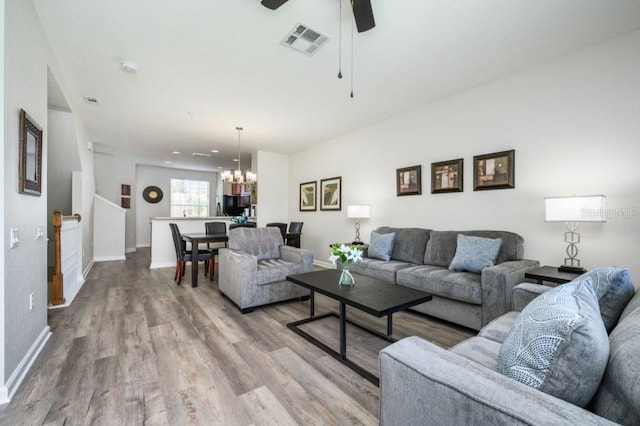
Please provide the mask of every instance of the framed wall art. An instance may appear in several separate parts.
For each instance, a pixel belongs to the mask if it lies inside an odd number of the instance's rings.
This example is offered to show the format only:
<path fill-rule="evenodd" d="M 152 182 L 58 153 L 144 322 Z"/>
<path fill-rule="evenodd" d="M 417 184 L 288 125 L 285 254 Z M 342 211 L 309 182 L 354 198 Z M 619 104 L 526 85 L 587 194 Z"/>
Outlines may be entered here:
<path fill-rule="evenodd" d="M 311 181 L 313 182 L 300 183 L 299 204 L 299 211 L 316 211 L 317 189 L 317 181 Z"/>
<path fill-rule="evenodd" d="M 474 191 L 481 190 L 504 189 L 515 188 L 515 150 L 505 151 L 482 155 L 474 156 Z"/>
<path fill-rule="evenodd" d="M 121 195 L 126 196 L 130 196 L 131 194 L 131 186 L 128 184 L 121 184 Z"/>
<path fill-rule="evenodd" d="M 321 180 L 320 197 L 321 197 L 320 208 L 322 210 L 333 210 L 337 211 L 341 210 L 341 177 L 335 177 L 333 178 L 325 179 Z"/>
<path fill-rule="evenodd" d="M 128 197 L 121 197 L 121 207 L 124 208 L 131 208 L 131 199 Z"/>
<path fill-rule="evenodd" d="M 431 193 L 463 192 L 463 158 L 460 159 L 431 163 Z"/>
<path fill-rule="evenodd" d="M 20 123 L 19 136 L 20 140 L 19 155 L 19 192 L 28 195 L 41 196 L 42 174 L 42 154 L 43 134 L 42 130 L 35 122 L 22 108 L 20 111 Z"/>
<path fill-rule="evenodd" d="M 412 195 L 417 195 L 421 194 L 421 165 L 396 169 L 397 196 Z"/>

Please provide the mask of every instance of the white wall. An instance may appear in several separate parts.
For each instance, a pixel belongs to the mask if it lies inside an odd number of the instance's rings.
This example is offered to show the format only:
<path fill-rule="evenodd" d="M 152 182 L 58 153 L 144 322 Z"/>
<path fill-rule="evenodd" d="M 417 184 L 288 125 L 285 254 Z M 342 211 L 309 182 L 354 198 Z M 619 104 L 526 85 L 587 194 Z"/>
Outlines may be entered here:
<path fill-rule="evenodd" d="M 64 216 L 80 212 L 72 212 L 72 171 L 81 169 L 78 153 L 78 142 L 76 137 L 75 122 L 72 112 L 48 109 L 48 138 L 49 146 L 47 162 L 48 166 L 47 183 L 48 217 L 51 218 L 55 209 L 60 210 Z M 54 262 L 54 237 L 52 223 L 49 219 L 47 227 L 47 235 L 49 240 L 47 253 L 48 265 L 52 266 Z"/>
<path fill-rule="evenodd" d="M 136 187 L 135 192 L 132 192 L 137 207 L 136 214 L 136 242 L 137 246 L 142 247 L 150 246 L 151 236 L 151 217 L 170 217 L 170 210 L 171 190 L 170 185 L 171 179 L 206 180 L 210 182 L 210 211 L 209 215 L 215 215 L 216 208 L 215 203 L 218 186 L 218 172 L 205 172 L 147 166 L 138 165 L 136 175 Z M 164 197 L 160 202 L 154 204 L 146 202 L 141 194 L 147 186 L 157 186 L 163 191 Z"/>
<path fill-rule="evenodd" d="M 12 249 L 5 245 L 3 260 L 3 328 L 4 333 L 0 358 L 3 370 L 0 379 L 0 401 L 9 396 L 21 379 L 22 374 L 48 336 L 47 313 L 46 238 L 37 240 L 35 236 L 36 226 L 47 227 L 47 180 L 42 181 L 42 196 L 36 197 L 18 193 L 19 123 L 19 110 L 24 108 L 43 129 L 47 129 L 47 61 L 49 54 L 46 39 L 31 3 L 20 0 L 6 0 L 3 6 L 4 14 L 4 78 L 2 82 L 4 89 L 4 123 L 3 127 L 4 147 L 3 170 L 4 206 L 3 210 L 4 220 L 2 233 L 7 236 L 11 228 L 18 228 L 20 233 L 20 244 Z M 44 132 L 42 176 L 47 176 L 47 132 Z M 34 294 L 34 308 L 29 309 L 29 295 Z"/>
<path fill-rule="evenodd" d="M 121 205 L 121 184 L 129 184 L 131 187 L 131 198 L 130 196 L 131 207 L 126 216 L 125 247 L 126 251 L 135 251 L 136 243 L 136 199 L 135 195 L 136 187 L 136 163 L 134 159 L 124 156 L 117 156 L 98 152 L 94 152 L 94 168 L 96 183 L 96 193 L 111 202 L 117 205 Z"/>
<path fill-rule="evenodd" d="M 287 185 L 289 173 L 289 158 L 283 155 L 264 151 L 257 151 L 256 158 L 257 167 L 255 168 L 258 178 L 257 189 L 258 187 L 258 201 L 257 206 L 258 226 L 264 226 L 268 223 L 273 222 L 288 222 L 288 200 Z"/>
<path fill-rule="evenodd" d="M 336 241 L 350 241 L 353 236 L 353 222 L 345 218 L 348 204 L 372 204 L 371 219 L 362 222 L 363 240 L 367 241 L 371 230 L 381 225 L 416 226 L 439 230 L 498 229 L 517 232 L 525 237 L 525 257 L 539 260 L 544 264 L 559 265 L 565 256 L 564 227 L 563 223 L 545 223 L 543 198 L 547 196 L 605 194 L 612 218 L 606 223 L 581 224 L 580 258 L 587 269 L 607 264 L 630 267 L 634 279 L 640 279 L 640 169 L 637 165 L 640 149 L 640 31 L 630 34 L 459 94 L 293 155 L 290 160 L 289 203 L 290 220 L 305 221 L 302 247 L 313 250 L 316 260 L 326 261 L 329 244 Z M 516 189 L 473 192 L 472 156 L 508 149 L 516 149 Z M 298 183 L 342 175 L 342 212 L 298 212 Z M 430 194 L 430 163 L 464 157 L 464 193 Z M 395 169 L 413 165 L 423 165 L 423 195 L 396 197 Z"/>

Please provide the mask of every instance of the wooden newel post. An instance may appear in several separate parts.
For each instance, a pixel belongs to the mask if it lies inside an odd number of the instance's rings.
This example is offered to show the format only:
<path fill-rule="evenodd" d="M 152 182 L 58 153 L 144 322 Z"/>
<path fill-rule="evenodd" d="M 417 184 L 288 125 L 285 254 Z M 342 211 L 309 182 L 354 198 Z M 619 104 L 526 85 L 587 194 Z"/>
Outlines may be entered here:
<path fill-rule="evenodd" d="M 54 271 L 52 279 L 52 305 L 55 306 L 60 305 L 65 303 L 65 300 L 63 296 L 63 276 L 61 270 L 61 230 L 63 219 L 62 214 L 60 210 L 54 210 L 52 219 L 52 223 L 54 230 L 54 242 L 55 246 L 54 261 Z"/>

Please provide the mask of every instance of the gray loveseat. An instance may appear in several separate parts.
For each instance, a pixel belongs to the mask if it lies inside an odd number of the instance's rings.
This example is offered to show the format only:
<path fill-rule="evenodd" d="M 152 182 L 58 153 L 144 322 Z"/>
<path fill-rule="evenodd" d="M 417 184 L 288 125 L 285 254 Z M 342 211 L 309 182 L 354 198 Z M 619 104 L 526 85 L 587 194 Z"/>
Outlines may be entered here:
<path fill-rule="evenodd" d="M 482 329 L 478 336 L 467 339 L 448 351 L 415 336 L 398 341 L 380 352 L 380 421 L 382 425 L 442 424 L 453 425 L 479 424 L 538 425 L 580 425 L 613 424 L 610 420 L 623 424 L 640 424 L 640 292 L 636 292 L 620 313 L 618 322 L 613 322 L 608 337 L 608 358 L 604 358 L 606 367 L 600 382 L 597 375 L 590 403 L 583 408 L 517 381 L 498 372 L 500 349 L 511 329 L 517 322 L 518 312 L 510 312 L 500 317 Z M 540 293 L 546 292 L 550 288 L 535 284 L 525 283 L 517 286 L 513 291 L 514 307 L 521 308 Z M 571 380 L 593 380 L 593 375 L 581 373 L 575 362 L 563 365 L 554 355 L 551 368 L 568 367 L 567 376 Z M 570 393 L 579 392 L 579 386 L 567 388 Z M 606 302 L 599 301 L 603 313 L 606 309 Z M 592 359 L 583 357 L 590 366 Z M 596 344 L 586 344 L 590 348 Z M 565 381 L 560 386 L 568 386 Z"/>
<path fill-rule="evenodd" d="M 434 231 L 429 229 L 380 227 L 375 232 L 383 234 L 394 232 L 395 236 L 390 260 L 386 261 L 367 257 L 366 250 L 363 262 L 351 265 L 351 272 L 368 276 L 392 283 L 425 291 L 434 295 L 432 301 L 411 308 L 423 313 L 478 330 L 495 318 L 511 310 L 511 292 L 514 286 L 524 281 L 524 273 L 540 265 L 538 261 L 523 259 L 523 238 L 515 233 L 503 231 Z M 448 267 L 455 255 L 458 234 L 489 238 L 502 238 L 502 243 L 494 266 L 483 269 L 481 273 L 449 271 Z"/>
<path fill-rule="evenodd" d="M 219 288 L 221 292 L 232 300 L 240 309 L 243 314 L 249 312 L 258 306 L 299 298 L 309 297 L 309 290 L 286 280 L 287 275 L 313 271 L 313 255 L 310 251 L 284 245 L 283 239 L 279 229 L 274 227 L 258 228 L 251 228 L 239 227 L 229 231 L 229 237 L 228 248 L 219 249 Z"/>

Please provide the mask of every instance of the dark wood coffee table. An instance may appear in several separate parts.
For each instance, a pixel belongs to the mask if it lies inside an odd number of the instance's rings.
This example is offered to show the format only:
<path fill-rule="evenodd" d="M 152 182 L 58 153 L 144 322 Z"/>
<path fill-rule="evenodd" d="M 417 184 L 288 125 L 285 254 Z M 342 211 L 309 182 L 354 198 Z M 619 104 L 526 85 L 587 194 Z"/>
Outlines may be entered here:
<path fill-rule="evenodd" d="M 346 322 L 352 324 L 366 331 L 391 342 L 397 341 L 392 337 L 392 313 L 432 300 L 432 295 L 421 291 L 389 283 L 353 273 L 355 280 L 355 286 L 340 286 L 338 282 L 341 271 L 333 270 L 325 270 L 287 276 L 287 280 L 310 289 L 310 317 L 287 324 L 288 327 L 376 385 L 380 384 L 379 379 L 374 374 L 348 359 L 346 347 Z M 330 316 L 338 317 L 340 321 L 340 352 L 336 351 L 303 330 L 298 326 L 326 318 Z M 346 304 L 377 317 L 387 316 L 387 330 L 385 334 L 366 326 L 350 320 L 346 316 Z M 340 302 L 339 314 L 331 312 L 315 316 L 314 292 L 322 294 Z"/>

